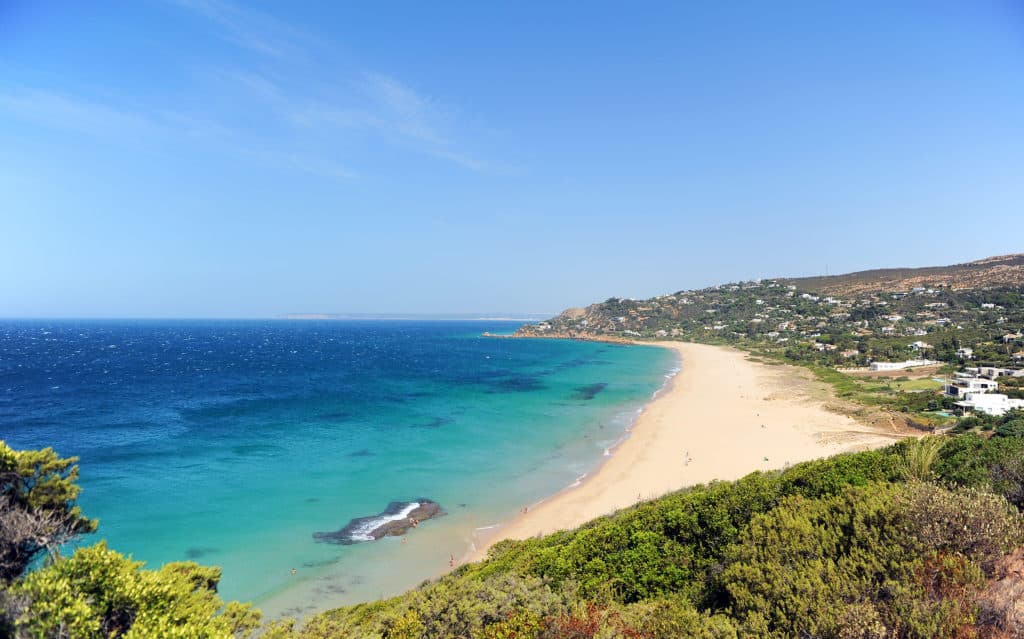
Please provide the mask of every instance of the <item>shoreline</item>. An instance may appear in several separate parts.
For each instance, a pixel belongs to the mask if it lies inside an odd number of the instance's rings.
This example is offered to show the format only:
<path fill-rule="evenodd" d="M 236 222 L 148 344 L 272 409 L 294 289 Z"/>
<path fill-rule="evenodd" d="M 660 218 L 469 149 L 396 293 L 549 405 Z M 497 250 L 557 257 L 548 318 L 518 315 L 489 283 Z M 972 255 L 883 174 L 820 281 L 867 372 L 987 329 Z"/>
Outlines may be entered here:
<path fill-rule="evenodd" d="M 554 378 L 553 391 L 540 398 L 541 406 L 505 421 L 514 424 L 508 434 L 515 439 L 521 431 L 547 432 L 546 422 L 557 415 L 565 430 L 551 442 L 548 437 L 517 451 L 526 464 L 498 465 L 500 480 L 519 483 L 521 488 L 488 488 L 488 479 L 453 484 L 451 494 L 422 489 L 446 509 L 448 516 L 429 521 L 406 537 L 386 537 L 357 545 L 351 550 L 339 550 L 338 557 L 320 565 L 300 566 L 294 581 L 262 595 L 253 602 L 270 619 L 290 617 L 302 620 L 330 609 L 381 600 L 414 589 L 426 580 L 438 579 L 465 562 L 480 537 L 500 527 L 525 505 L 540 503 L 558 491 L 589 476 L 604 461 L 603 450 L 621 445 L 638 413 L 655 397 L 664 392 L 666 379 L 678 370 L 678 357 L 660 348 L 621 349 L 621 355 L 599 355 L 607 350 L 593 344 L 558 348 L 572 365 L 567 374 Z M 615 391 L 592 403 L 580 402 L 579 390 L 601 379 Z M 512 410 L 524 400 L 506 392 L 493 400 L 480 396 L 488 412 Z M 614 366 L 574 372 L 571 368 L 589 358 Z M 475 459 L 489 459 L 495 452 L 483 449 Z M 486 461 L 489 476 L 495 472 L 495 464 Z M 527 414 L 542 409 L 534 418 Z"/>
<path fill-rule="evenodd" d="M 461 563 L 481 561 L 493 544 L 506 539 L 524 539 L 577 527 L 591 520 L 686 487 L 716 480 L 734 480 L 758 470 L 773 470 L 803 461 L 888 445 L 905 435 L 874 429 L 849 417 L 829 411 L 820 396 L 820 382 L 810 380 L 800 368 L 786 365 L 769 365 L 749 360 L 747 353 L 727 347 L 683 342 L 628 342 L 675 351 L 680 362 L 677 372 L 654 394 L 606 457 L 582 479 L 544 499 L 509 520 L 481 531 Z"/>

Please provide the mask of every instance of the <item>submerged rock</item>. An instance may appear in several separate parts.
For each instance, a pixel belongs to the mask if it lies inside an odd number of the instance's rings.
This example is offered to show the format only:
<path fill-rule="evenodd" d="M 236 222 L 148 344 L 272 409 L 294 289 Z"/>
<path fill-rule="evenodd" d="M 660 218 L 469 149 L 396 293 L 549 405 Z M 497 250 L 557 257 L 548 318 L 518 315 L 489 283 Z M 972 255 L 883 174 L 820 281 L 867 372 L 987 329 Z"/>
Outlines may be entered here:
<path fill-rule="evenodd" d="M 391 502 L 383 512 L 377 515 L 352 519 L 344 528 L 333 532 L 316 532 L 313 536 L 315 540 L 321 542 L 347 545 L 357 543 L 376 540 L 386 536 L 401 536 L 425 520 L 446 515 L 437 502 L 422 498 L 409 502 Z"/>

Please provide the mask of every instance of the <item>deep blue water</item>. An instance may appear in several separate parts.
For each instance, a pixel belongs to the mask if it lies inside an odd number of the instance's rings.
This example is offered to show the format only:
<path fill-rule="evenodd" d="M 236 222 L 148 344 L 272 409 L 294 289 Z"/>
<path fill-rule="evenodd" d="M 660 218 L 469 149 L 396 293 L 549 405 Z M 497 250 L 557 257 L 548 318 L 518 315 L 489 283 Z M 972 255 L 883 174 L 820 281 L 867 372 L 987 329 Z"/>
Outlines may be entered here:
<path fill-rule="evenodd" d="M 83 509 L 101 520 L 100 534 L 114 547 L 152 565 L 185 558 L 224 567 L 221 591 L 226 597 L 267 601 L 290 589 L 318 605 L 388 594 L 436 573 L 471 543 L 474 529 L 500 521 L 592 468 L 675 364 L 671 355 L 661 349 L 551 340 L 505 340 L 479 337 L 483 331 L 510 332 L 517 324 L 500 322 L 176 321 L 0 321 L 0 437 L 16 448 L 54 447 L 60 454 L 80 456 Z M 342 547 L 313 541 L 313 532 L 339 529 L 352 518 L 378 513 L 391 501 L 426 497 L 440 502 L 450 515 L 425 525 L 399 547 L 396 539 Z M 405 553 L 397 565 L 389 559 L 398 548 Z"/>

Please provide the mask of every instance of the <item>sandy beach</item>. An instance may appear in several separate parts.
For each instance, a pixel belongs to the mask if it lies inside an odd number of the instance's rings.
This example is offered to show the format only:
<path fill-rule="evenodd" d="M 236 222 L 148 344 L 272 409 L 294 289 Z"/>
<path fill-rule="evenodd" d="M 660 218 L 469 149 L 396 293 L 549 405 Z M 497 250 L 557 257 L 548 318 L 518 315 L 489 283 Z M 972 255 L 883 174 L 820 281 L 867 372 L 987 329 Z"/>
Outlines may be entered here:
<path fill-rule="evenodd" d="M 801 368 L 752 362 L 746 353 L 726 347 L 676 342 L 660 342 L 655 345 L 674 350 L 681 358 L 681 370 L 652 400 L 634 422 L 629 435 L 596 471 L 578 485 L 564 490 L 493 530 L 488 538 L 481 537 L 467 560 L 482 560 L 488 547 L 503 539 L 522 539 L 573 527 L 622 508 L 694 484 L 738 478 L 756 470 L 778 469 L 785 465 L 836 454 L 886 445 L 906 435 L 869 427 L 825 407 L 828 391 Z"/>

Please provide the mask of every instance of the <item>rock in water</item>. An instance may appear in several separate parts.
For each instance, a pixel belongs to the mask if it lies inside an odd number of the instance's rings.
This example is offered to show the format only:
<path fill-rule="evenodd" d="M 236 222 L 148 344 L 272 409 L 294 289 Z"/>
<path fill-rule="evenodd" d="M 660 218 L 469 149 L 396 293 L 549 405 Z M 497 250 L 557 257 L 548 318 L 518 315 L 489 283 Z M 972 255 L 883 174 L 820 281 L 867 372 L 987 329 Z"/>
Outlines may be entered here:
<path fill-rule="evenodd" d="M 399 536 L 405 534 L 409 529 L 417 526 L 420 522 L 446 514 L 437 502 L 427 499 L 422 498 L 407 502 L 391 502 L 383 512 L 377 515 L 352 519 L 344 528 L 333 532 L 317 532 L 313 534 L 315 541 L 346 545 L 379 539 L 385 536 Z"/>

